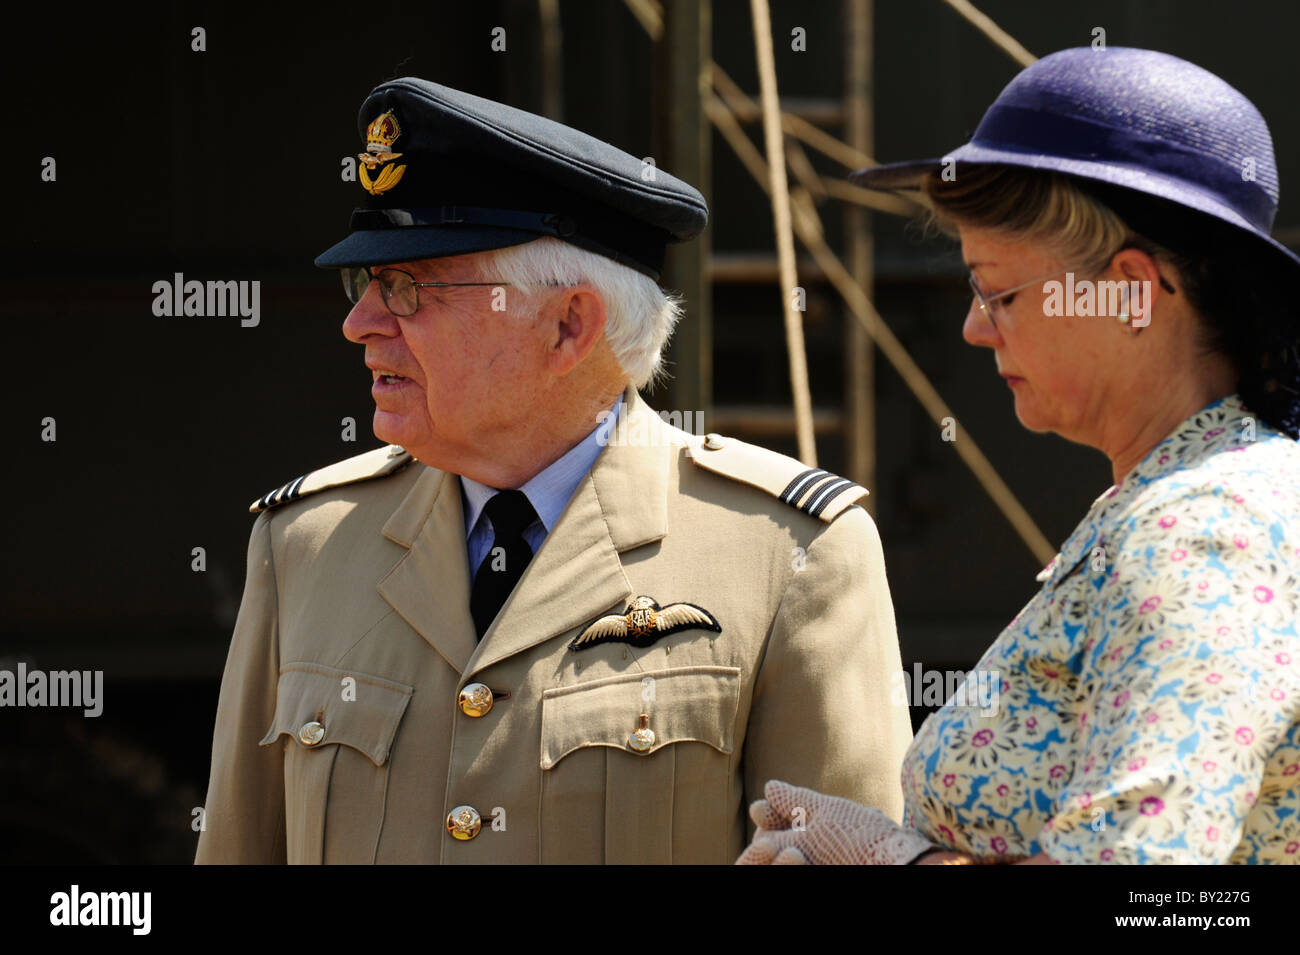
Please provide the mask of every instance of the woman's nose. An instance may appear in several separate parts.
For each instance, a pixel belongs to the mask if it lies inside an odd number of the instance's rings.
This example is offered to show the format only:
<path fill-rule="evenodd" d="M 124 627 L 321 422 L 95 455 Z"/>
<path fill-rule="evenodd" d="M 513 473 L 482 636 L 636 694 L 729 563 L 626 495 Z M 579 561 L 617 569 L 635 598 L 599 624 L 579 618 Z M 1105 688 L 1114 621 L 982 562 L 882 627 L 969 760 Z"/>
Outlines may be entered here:
<path fill-rule="evenodd" d="M 972 296 L 962 329 L 964 340 L 971 345 L 981 347 L 995 347 L 1001 340 L 997 329 L 976 300 Z"/>

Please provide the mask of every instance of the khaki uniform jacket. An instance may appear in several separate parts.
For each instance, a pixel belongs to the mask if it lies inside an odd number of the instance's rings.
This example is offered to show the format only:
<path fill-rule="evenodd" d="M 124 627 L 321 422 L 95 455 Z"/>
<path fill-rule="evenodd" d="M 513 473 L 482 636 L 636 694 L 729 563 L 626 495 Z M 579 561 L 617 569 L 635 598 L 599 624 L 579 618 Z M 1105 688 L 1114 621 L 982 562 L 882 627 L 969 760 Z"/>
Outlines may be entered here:
<path fill-rule="evenodd" d="M 470 580 L 459 479 L 386 447 L 334 465 L 269 494 L 251 532 L 245 588 L 220 693 L 198 863 L 732 863 L 753 835 L 746 808 L 774 777 L 901 814 L 900 767 L 912 734 L 906 705 L 891 702 L 889 689 L 901 663 L 879 537 L 854 484 L 821 479 L 795 460 L 734 440 L 701 439 L 669 426 L 630 390 L 615 440 L 603 449 L 481 643 L 469 613 Z M 577 651 L 569 643 L 603 615 L 623 615 L 638 596 L 704 608 L 721 628 L 686 627 L 643 646 L 605 641 Z M 458 691 L 471 682 L 489 686 L 496 700 L 485 716 L 468 716 L 458 705 Z M 448 834 L 448 815 L 468 806 L 482 818 L 481 831 L 465 841 Z M 644 714 L 654 741 L 641 753 L 628 745 Z"/>

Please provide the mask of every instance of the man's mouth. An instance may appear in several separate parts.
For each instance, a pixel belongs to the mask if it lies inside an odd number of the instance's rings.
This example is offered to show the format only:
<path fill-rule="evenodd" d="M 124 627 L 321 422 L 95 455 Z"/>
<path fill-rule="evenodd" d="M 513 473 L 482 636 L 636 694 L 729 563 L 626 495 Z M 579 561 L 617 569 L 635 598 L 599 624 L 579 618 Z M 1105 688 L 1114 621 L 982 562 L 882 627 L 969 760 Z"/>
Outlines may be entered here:
<path fill-rule="evenodd" d="M 375 381 L 381 381 L 386 384 L 393 384 L 407 380 L 402 376 L 388 370 L 382 369 L 373 369 L 373 374 Z"/>

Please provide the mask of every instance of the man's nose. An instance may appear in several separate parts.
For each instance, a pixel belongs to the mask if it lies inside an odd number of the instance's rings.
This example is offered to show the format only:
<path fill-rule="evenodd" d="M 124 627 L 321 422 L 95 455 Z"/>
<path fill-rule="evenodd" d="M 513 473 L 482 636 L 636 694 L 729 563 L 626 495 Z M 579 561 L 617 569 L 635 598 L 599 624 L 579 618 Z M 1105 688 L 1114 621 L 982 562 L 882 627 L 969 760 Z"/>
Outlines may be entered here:
<path fill-rule="evenodd" d="M 990 319 L 981 308 L 978 302 L 972 297 L 970 304 L 963 326 L 963 338 L 970 345 L 982 347 L 996 347 L 1001 341 L 999 333 Z"/>
<path fill-rule="evenodd" d="M 400 327 L 395 316 L 391 313 L 383 302 L 377 282 L 371 282 L 360 300 L 350 311 L 343 324 L 343 333 L 348 340 L 357 343 L 363 343 L 368 336 L 379 335 L 386 337 L 394 337 L 400 334 Z"/>

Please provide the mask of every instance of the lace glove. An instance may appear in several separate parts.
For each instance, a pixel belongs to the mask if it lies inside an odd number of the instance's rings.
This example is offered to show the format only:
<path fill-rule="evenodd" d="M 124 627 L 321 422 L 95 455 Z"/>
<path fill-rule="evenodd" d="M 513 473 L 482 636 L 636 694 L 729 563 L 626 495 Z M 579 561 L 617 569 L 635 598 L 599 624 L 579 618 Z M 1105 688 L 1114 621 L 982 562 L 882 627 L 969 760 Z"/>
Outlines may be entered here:
<path fill-rule="evenodd" d="M 910 863 L 923 853 L 936 847 L 913 830 L 899 826 L 878 810 L 844 799 L 774 780 L 765 785 L 765 798 L 750 805 L 750 814 L 758 829 L 751 844 L 738 860 L 738 864 L 798 864 L 794 852 L 811 864 L 845 864 L 898 865 Z"/>

